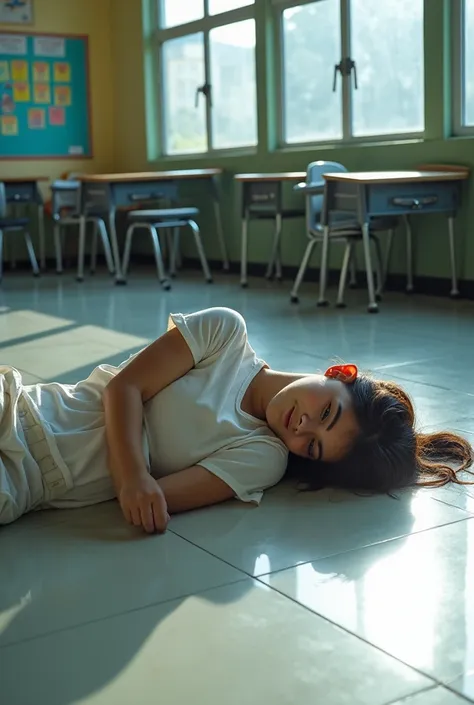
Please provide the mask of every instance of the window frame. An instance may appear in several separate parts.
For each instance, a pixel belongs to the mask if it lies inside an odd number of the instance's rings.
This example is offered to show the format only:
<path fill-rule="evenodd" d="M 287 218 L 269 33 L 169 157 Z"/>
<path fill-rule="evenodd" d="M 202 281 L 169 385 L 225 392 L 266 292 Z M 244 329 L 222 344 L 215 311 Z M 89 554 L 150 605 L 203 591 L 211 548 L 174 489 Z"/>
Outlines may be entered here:
<path fill-rule="evenodd" d="M 203 151 L 175 153 L 166 152 L 167 141 L 165 112 L 164 107 L 164 65 L 162 47 L 167 41 L 199 33 L 203 33 L 205 76 L 205 82 L 212 85 L 211 76 L 209 34 L 212 29 L 251 19 L 256 23 L 256 0 L 251 4 L 243 7 L 213 15 L 209 15 L 209 0 L 204 0 L 204 16 L 199 19 L 176 26 L 165 28 L 160 25 L 164 7 L 163 0 L 152 0 L 152 30 L 151 34 L 155 82 L 156 103 L 155 108 L 157 127 L 159 138 L 159 158 L 174 159 L 202 157 L 208 155 L 218 155 L 246 153 L 253 153 L 257 151 L 258 143 L 258 133 L 256 144 L 246 146 L 219 148 L 213 148 L 212 107 L 208 98 L 203 95 L 199 95 L 199 100 L 205 100 L 207 149 Z M 257 78 L 257 53 L 255 48 L 255 72 Z M 256 117 L 258 126 L 258 102 L 256 98 Z"/>
<path fill-rule="evenodd" d="M 423 139 L 426 133 L 426 110 L 424 110 L 425 125 L 422 131 L 388 133 L 372 135 L 356 136 L 352 135 L 352 86 L 353 76 L 344 76 L 338 75 L 337 79 L 342 95 L 341 105 L 342 109 L 342 137 L 338 139 L 317 140 L 313 141 L 287 141 L 285 133 L 284 108 L 285 103 L 284 60 L 283 13 L 286 9 L 298 7 L 325 0 L 272 0 L 274 11 L 273 23 L 274 29 L 274 43 L 276 54 L 279 58 L 276 64 L 276 71 L 277 89 L 276 93 L 277 123 L 277 138 L 280 149 L 297 149 L 332 145 L 336 146 L 416 140 Z M 351 0 L 339 0 L 341 23 L 340 31 L 341 37 L 341 56 L 351 56 Z M 423 100 L 426 106 L 426 93 Z"/>
<path fill-rule="evenodd" d="M 454 136 L 466 136 L 474 134 L 474 125 L 464 124 L 465 90 L 466 63 L 465 58 L 465 14 L 466 7 L 465 0 L 452 0 L 451 19 L 452 70 L 452 132 Z"/>

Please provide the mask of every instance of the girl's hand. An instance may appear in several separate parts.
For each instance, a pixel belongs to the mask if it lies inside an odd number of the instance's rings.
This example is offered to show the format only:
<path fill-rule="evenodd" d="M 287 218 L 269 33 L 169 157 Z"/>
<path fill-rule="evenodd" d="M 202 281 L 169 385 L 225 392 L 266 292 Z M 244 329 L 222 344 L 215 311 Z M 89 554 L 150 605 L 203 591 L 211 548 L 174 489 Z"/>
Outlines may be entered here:
<path fill-rule="evenodd" d="M 147 533 L 165 533 L 170 517 L 168 513 L 166 499 L 156 480 L 149 473 L 123 481 L 119 489 L 118 498 L 123 513 L 127 522 L 136 526 L 142 526 Z"/>

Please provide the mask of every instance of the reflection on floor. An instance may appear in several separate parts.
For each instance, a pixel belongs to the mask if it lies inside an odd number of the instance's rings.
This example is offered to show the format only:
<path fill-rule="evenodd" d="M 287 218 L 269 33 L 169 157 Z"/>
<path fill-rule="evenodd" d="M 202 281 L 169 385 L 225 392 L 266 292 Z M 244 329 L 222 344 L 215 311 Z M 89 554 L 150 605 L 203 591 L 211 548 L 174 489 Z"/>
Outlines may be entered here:
<path fill-rule="evenodd" d="M 474 694 L 474 490 L 462 487 L 402 492 L 399 499 L 358 497 L 329 491 L 301 494 L 290 482 L 269 492 L 258 510 L 235 502 L 173 518 L 166 536 L 146 537 L 125 525 L 115 502 L 82 510 L 36 513 L 0 530 L 0 701 L 6 705 L 145 705 L 161 702 L 171 705 L 240 705 L 244 703 L 351 705 L 459 705 Z M 351 306 L 343 312 L 315 308 L 315 290 L 308 287 L 300 307 L 289 306 L 287 287 L 254 281 L 242 292 L 235 277 L 218 276 L 214 287 L 205 286 L 198 276 L 182 276 L 169 294 L 160 291 L 153 274 L 144 273 L 124 288 L 115 288 L 107 278 L 88 279 L 81 287 L 70 277 L 32 282 L 31 278 L 6 276 L 0 295 L 0 341 L 3 363 L 18 367 L 28 383 L 44 380 L 78 381 L 100 362 L 118 363 L 165 330 L 168 313 L 222 305 L 237 308 L 246 318 L 253 347 L 275 368 L 298 371 L 320 370 L 333 358 L 342 358 L 402 382 L 413 395 L 422 427 L 458 429 L 474 442 L 474 304 L 438 299 L 390 295 L 378 316 L 367 316 L 363 293 L 352 295 Z"/>

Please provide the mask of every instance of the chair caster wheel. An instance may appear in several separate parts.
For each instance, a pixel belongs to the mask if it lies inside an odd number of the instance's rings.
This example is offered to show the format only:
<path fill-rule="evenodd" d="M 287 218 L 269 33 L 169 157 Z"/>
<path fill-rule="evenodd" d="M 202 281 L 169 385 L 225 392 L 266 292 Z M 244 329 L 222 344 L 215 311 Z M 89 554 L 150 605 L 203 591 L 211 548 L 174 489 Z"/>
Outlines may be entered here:
<path fill-rule="evenodd" d="M 327 300 L 321 300 L 317 302 L 317 306 L 320 307 L 328 307 L 329 305 L 329 301 Z"/>
<path fill-rule="evenodd" d="M 290 298 L 290 302 L 294 304 L 298 304 L 299 302 L 299 297 L 294 295 L 293 294 Z"/>
<path fill-rule="evenodd" d="M 347 307 L 347 304 L 343 302 L 340 302 L 336 303 L 336 308 L 341 309 L 343 309 Z"/>
<path fill-rule="evenodd" d="M 376 304 L 370 304 L 367 309 L 369 313 L 378 313 L 379 311 L 378 305 Z"/>

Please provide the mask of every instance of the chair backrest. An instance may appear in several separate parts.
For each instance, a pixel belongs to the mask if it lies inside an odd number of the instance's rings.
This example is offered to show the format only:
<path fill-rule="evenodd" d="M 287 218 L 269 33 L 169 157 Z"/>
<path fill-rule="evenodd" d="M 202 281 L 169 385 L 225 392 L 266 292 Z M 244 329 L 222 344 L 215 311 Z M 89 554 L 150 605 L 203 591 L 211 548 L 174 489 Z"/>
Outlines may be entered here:
<path fill-rule="evenodd" d="M 52 197 L 52 214 L 53 220 L 57 221 L 64 217 L 71 218 L 79 217 L 80 209 L 80 182 L 72 180 L 57 180 L 51 185 Z"/>
<path fill-rule="evenodd" d="M 0 181 L 0 218 L 5 218 L 7 213 L 7 209 L 6 192 L 5 185 L 4 183 Z"/>
<path fill-rule="evenodd" d="M 348 170 L 340 163 L 328 161 L 316 161 L 309 164 L 307 168 L 307 183 L 313 183 L 324 182 L 324 173 L 345 172 Z M 321 193 L 307 198 L 307 207 L 308 225 L 312 228 L 319 219 L 323 206 L 324 195 Z"/>

